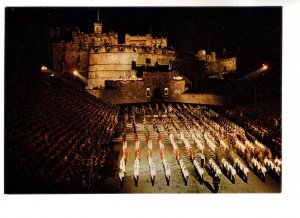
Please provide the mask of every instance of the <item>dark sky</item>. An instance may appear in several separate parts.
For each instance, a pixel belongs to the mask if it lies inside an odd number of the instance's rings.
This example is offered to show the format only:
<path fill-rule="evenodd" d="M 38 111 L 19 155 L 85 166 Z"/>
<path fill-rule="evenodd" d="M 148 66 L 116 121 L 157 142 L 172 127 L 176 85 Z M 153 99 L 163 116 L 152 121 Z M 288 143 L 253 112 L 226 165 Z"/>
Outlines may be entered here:
<path fill-rule="evenodd" d="M 254 69 L 262 63 L 266 62 L 272 64 L 279 72 L 281 68 L 282 7 L 183 7 L 159 8 L 155 7 L 145 8 L 132 8 L 124 7 L 122 8 L 99 8 L 104 32 L 112 30 L 118 33 L 120 41 L 124 40 L 124 33 L 143 35 L 150 32 L 150 27 L 154 35 L 161 35 L 168 38 L 168 42 L 169 46 L 173 46 L 177 52 L 194 53 L 200 49 L 205 49 L 209 51 L 217 50 L 217 57 L 224 47 L 229 51 L 235 51 L 239 48 L 239 63 L 243 65 L 245 72 Z M 97 15 L 97 8 L 32 8 L 6 8 L 5 19 L 5 61 L 6 69 L 15 71 L 19 71 L 20 64 L 30 69 L 48 61 L 49 37 L 48 31 L 50 26 L 74 27 L 78 26 L 80 30 L 86 33 L 93 31 L 93 23 L 96 19 Z"/>

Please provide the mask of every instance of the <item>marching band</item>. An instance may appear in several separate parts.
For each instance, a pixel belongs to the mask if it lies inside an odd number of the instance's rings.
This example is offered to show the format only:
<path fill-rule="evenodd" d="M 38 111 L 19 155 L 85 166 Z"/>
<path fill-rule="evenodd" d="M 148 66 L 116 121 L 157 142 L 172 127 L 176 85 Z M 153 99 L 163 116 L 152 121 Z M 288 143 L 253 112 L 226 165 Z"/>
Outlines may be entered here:
<path fill-rule="evenodd" d="M 244 182 L 248 182 L 249 167 L 264 182 L 268 172 L 278 176 L 278 178 L 281 174 L 281 159 L 277 157 L 273 159 L 270 150 L 263 144 L 256 139 L 248 139 L 244 129 L 216 112 L 202 106 L 194 107 L 190 105 L 166 105 L 162 104 L 162 113 L 156 103 L 154 111 L 149 103 L 148 107 L 142 106 L 142 109 L 138 110 L 133 107 L 131 119 L 134 136 L 135 159 L 133 176 L 137 187 L 140 170 L 140 161 L 141 155 L 140 150 L 141 142 L 137 133 L 135 112 L 138 111 L 144 115 L 143 121 L 147 148 L 147 154 L 150 176 L 153 187 L 157 171 L 152 156 L 156 149 L 156 145 L 158 144 L 160 158 L 168 185 L 169 185 L 171 174 L 171 169 L 168 163 L 165 150 L 167 145 L 163 138 L 163 132 L 167 134 L 167 139 L 172 148 L 180 168 L 186 186 L 190 175 L 185 160 L 185 156 L 189 157 L 199 180 L 202 185 L 206 176 L 205 169 L 207 165 L 208 173 L 212 178 L 215 192 L 218 192 L 221 179 L 222 172 L 235 184 L 237 174 Z M 128 154 L 128 143 L 126 139 L 126 132 L 123 128 L 122 138 L 123 144 L 123 149 L 120 164 L 120 169 L 119 176 L 122 183 L 124 180 L 126 169 L 126 162 Z M 157 134 L 157 144 L 151 140 L 147 123 L 148 121 Z M 128 114 L 126 114 L 123 127 L 125 126 L 128 119 Z M 180 153 L 184 145 L 185 155 Z M 163 125 L 163 130 L 160 129 L 159 125 Z M 159 117 L 159 121 L 153 117 Z"/>

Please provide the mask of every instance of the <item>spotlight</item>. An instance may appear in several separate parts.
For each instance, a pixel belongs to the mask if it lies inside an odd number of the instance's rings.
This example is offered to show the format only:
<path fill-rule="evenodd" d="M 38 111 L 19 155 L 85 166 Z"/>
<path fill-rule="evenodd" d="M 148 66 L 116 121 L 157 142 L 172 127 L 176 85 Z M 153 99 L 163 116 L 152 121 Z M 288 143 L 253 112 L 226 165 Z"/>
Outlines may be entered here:
<path fill-rule="evenodd" d="M 41 72 L 48 72 L 48 68 L 45 66 L 41 66 Z"/>
<path fill-rule="evenodd" d="M 74 70 L 73 73 L 74 76 L 78 76 L 78 71 L 76 70 Z"/>
<path fill-rule="evenodd" d="M 268 68 L 269 67 L 265 64 L 263 64 L 262 69 L 263 70 L 267 70 Z"/>
<path fill-rule="evenodd" d="M 73 74 L 76 78 L 78 78 L 84 82 L 85 83 L 87 83 L 87 78 L 86 78 L 80 74 L 76 69 L 75 71 L 74 69 Z"/>

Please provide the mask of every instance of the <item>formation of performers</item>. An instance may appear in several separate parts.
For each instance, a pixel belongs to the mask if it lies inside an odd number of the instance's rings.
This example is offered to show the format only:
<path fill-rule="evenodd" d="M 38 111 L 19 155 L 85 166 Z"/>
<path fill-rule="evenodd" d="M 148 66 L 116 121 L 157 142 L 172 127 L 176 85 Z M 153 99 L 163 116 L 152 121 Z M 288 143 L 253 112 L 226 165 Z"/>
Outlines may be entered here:
<path fill-rule="evenodd" d="M 259 140 L 268 145 L 274 155 L 274 156 L 281 155 L 281 107 L 277 106 L 282 104 L 271 99 L 266 102 L 260 102 L 256 105 L 243 105 L 238 107 L 230 108 L 220 108 L 220 112 L 231 119 L 234 122 L 244 127 L 248 134 L 255 136 Z"/>
<path fill-rule="evenodd" d="M 204 181 L 205 170 L 211 176 L 214 186 L 214 191 L 218 192 L 222 174 L 226 176 L 234 184 L 236 180 L 236 176 L 239 176 L 244 182 L 248 183 L 248 176 L 250 169 L 264 182 L 267 173 L 275 177 L 280 178 L 281 174 L 281 159 L 277 157 L 274 159 L 269 148 L 253 137 L 249 138 L 243 128 L 220 114 L 204 106 L 181 105 L 177 104 L 173 105 L 155 104 L 154 110 L 151 104 L 147 105 L 143 105 L 139 108 L 133 106 L 131 119 L 135 137 L 135 148 L 134 177 L 137 182 L 139 174 L 140 144 L 136 130 L 135 123 L 137 111 L 143 122 L 147 147 L 147 154 L 149 169 L 152 185 L 154 185 L 156 170 L 152 155 L 153 151 L 153 145 L 148 128 L 148 123 L 152 125 L 157 135 L 157 142 L 159 146 L 160 159 L 164 169 L 167 185 L 169 185 L 171 176 L 171 170 L 166 157 L 165 148 L 166 144 L 163 142 L 161 134 L 166 134 L 168 141 L 172 147 L 175 156 L 181 171 L 186 186 L 190 175 L 183 157 L 189 157 L 198 177 L 198 180 L 202 185 Z M 179 150 L 182 145 L 187 153 L 182 155 Z M 159 129 L 157 125 L 162 125 L 163 129 Z"/>

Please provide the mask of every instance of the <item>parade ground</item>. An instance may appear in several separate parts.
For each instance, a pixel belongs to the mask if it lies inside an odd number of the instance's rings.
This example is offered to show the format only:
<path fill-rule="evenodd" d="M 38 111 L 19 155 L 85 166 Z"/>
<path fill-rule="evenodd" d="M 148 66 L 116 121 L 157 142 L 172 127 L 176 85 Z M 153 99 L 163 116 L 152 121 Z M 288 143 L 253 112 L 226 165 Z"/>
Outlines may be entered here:
<path fill-rule="evenodd" d="M 138 184 L 135 184 L 134 178 L 135 146 L 134 135 L 131 120 L 128 121 L 126 129 L 126 135 L 128 146 L 128 156 L 126 162 L 126 171 L 123 185 L 121 184 L 119 176 L 119 165 L 122 153 L 122 139 L 121 135 L 113 139 L 112 153 L 108 163 L 112 171 L 106 172 L 106 177 L 102 182 L 100 192 L 117 193 L 214 193 L 213 179 L 209 171 L 209 166 L 205 162 L 203 182 L 201 182 L 193 164 L 185 149 L 183 144 L 176 136 L 175 140 L 178 145 L 183 161 L 189 173 L 188 183 L 186 184 L 180 167 L 168 138 L 168 136 L 158 116 L 154 116 L 161 136 L 161 139 L 164 144 L 165 156 L 171 169 L 170 182 L 168 186 L 163 165 L 160 156 L 159 144 L 157 140 L 157 132 L 152 128 L 150 116 L 147 119 L 149 134 L 153 142 L 153 147 L 152 158 L 155 165 L 156 173 L 155 179 L 152 185 L 147 155 L 148 148 L 146 141 L 143 120 L 139 115 L 136 119 L 136 129 L 140 143 L 140 163 Z M 234 184 L 223 172 L 220 178 L 220 183 L 218 193 L 281 193 L 281 180 L 267 173 L 264 181 L 257 176 L 251 169 L 248 174 L 248 182 L 244 181 L 239 175 L 236 175 Z M 168 127 L 174 135 L 176 135 L 175 129 L 172 127 L 171 123 L 167 123 Z M 194 143 L 190 140 L 192 146 L 197 157 L 198 150 Z M 179 120 L 175 118 L 175 121 L 181 129 L 184 129 Z M 185 130 L 184 135 L 188 134 Z"/>

